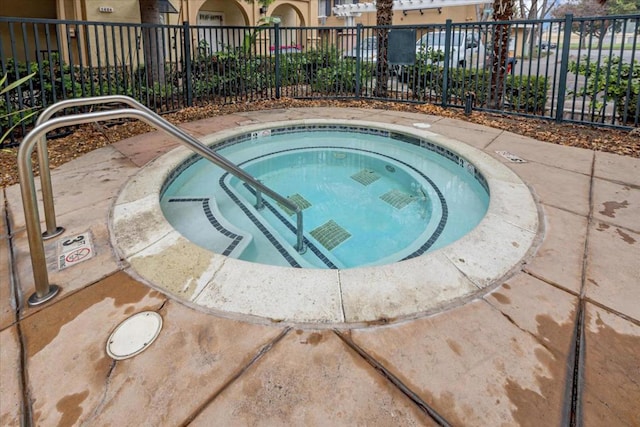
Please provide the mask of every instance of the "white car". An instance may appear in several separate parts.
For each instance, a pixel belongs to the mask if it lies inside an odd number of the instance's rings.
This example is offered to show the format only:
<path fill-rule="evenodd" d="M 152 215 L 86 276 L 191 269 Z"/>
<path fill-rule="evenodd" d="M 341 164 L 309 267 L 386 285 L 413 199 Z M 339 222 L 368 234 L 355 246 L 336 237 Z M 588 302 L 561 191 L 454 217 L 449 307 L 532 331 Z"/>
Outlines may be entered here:
<path fill-rule="evenodd" d="M 451 34 L 451 40 L 449 56 L 451 65 L 464 67 L 468 64 L 474 68 L 477 64 L 481 67 L 483 66 L 485 57 L 485 48 L 477 33 L 470 31 L 453 31 Z M 416 53 L 442 52 L 444 55 L 446 36 L 446 32 L 431 32 L 423 35 L 416 43 Z"/>
<path fill-rule="evenodd" d="M 373 37 L 367 37 L 362 39 L 360 45 L 346 52 L 343 56 L 345 58 L 349 58 L 356 59 L 359 57 L 361 61 L 370 62 L 377 62 L 377 37 Z"/>

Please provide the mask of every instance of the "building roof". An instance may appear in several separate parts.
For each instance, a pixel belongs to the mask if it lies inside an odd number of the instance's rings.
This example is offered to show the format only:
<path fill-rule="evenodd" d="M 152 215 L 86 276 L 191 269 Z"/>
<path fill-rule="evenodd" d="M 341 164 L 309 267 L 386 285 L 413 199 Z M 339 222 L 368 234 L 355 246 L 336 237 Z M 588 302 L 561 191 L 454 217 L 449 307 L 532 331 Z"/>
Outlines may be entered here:
<path fill-rule="evenodd" d="M 492 2 L 485 0 L 395 0 L 393 3 L 393 10 L 407 10 L 432 9 L 446 7 L 471 5 L 480 4 L 489 4 Z M 337 5 L 333 7 L 333 13 L 337 16 L 359 16 L 361 13 L 376 12 L 376 2 L 367 2 L 365 3 L 360 3 Z"/>

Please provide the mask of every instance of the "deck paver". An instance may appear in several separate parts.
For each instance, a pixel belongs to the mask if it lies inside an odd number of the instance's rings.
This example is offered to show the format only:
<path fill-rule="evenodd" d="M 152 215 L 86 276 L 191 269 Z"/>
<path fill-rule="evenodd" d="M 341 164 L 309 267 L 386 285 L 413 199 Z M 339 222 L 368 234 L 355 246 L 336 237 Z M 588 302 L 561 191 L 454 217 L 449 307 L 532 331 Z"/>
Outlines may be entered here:
<path fill-rule="evenodd" d="M 215 399 L 193 422 L 192 426 L 210 426 L 213 420 L 220 425 L 305 425 L 309 426 L 332 425 L 391 425 L 396 426 L 435 425 L 425 413 L 330 331 L 313 331 L 293 330 Z"/>
<path fill-rule="evenodd" d="M 123 273 L 118 273 L 23 320 L 23 331 L 27 345 L 29 383 L 37 425 L 72 425 L 86 423 L 94 425 L 178 425 L 192 413 L 254 357 L 257 351 L 279 333 L 279 329 L 211 317 L 169 300 L 165 296 L 134 280 Z M 146 350 L 130 359 L 114 361 L 105 353 L 105 345 L 110 334 L 123 320 L 136 313 L 148 310 L 157 311 L 163 318 L 163 327 L 158 337 Z"/>
<path fill-rule="evenodd" d="M 572 324 L 567 322 L 567 313 L 557 318 L 543 307 L 539 307 L 537 326 L 537 332 L 532 334 L 487 302 L 477 301 L 431 317 L 378 329 L 364 329 L 351 331 L 354 341 L 453 425 L 513 425 L 530 423 L 535 418 L 537 425 L 560 425 L 563 415 L 564 393 L 567 371 L 566 354 L 555 349 L 563 346 L 572 330 Z M 538 341 L 537 336 L 544 334 L 555 343 Z M 529 313 L 530 317 L 536 314 L 533 308 Z"/>
<path fill-rule="evenodd" d="M 578 297 L 548 284 L 536 278 L 524 273 L 519 273 L 483 298 L 506 316 L 519 327 L 538 339 L 538 341 L 554 351 L 561 358 L 568 354 L 571 342 L 573 325 L 576 315 L 578 303 Z"/>
<path fill-rule="evenodd" d="M 600 178 L 618 182 L 630 184 L 636 187 L 640 187 L 640 159 L 627 156 L 623 156 L 610 153 L 600 152 L 595 152 L 594 176 Z"/>
<path fill-rule="evenodd" d="M 590 177 L 586 175 L 557 168 L 537 163 L 524 163 L 518 164 L 512 163 L 507 165 L 525 182 L 532 188 L 538 197 L 541 203 L 572 212 L 582 216 L 587 216 L 589 212 L 589 197 Z"/>
<path fill-rule="evenodd" d="M 14 285 L 11 277 L 11 266 L 9 240 L 8 236 L 0 234 L 0 330 L 3 330 L 16 321 L 16 313 L 14 297 L 14 293 L 11 288 Z M 0 218 L 0 222 L 4 220 Z"/>
<path fill-rule="evenodd" d="M 546 222 L 546 230 L 544 239 L 536 254 L 525 266 L 525 270 L 544 280 L 579 294 L 582 284 L 582 274 L 587 228 L 587 221 L 586 217 L 545 205 L 543 209 Z"/>
<path fill-rule="evenodd" d="M 186 131 L 193 135 L 201 136 L 205 136 L 222 130 L 239 126 L 244 121 L 246 121 L 246 117 L 238 115 L 232 114 L 230 115 L 218 116 L 180 124 L 179 126 Z"/>
<path fill-rule="evenodd" d="M 180 145 L 176 138 L 161 131 L 155 131 L 138 135 L 116 142 L 111 145 L 130 160 L 136 166 L 143 166 L 150 161 Z"/>
<path fill-rule="evenodd" d="M 245 117 L 245 120 L 251 120 L 251 122 L 267 122 L 287 120 L 296 120 L 309 118 L 313 118 L 312 112 L 304 109 L 277 109 L 273 110 L 265 110 L 240 113 L 235 114 L 241 117 Z M 247 124 L 246 122 L 241 122 L 242 125 Z"/>
<path fill-rule="evenodd" d="M 589 233 L 587 266 L 585 286 L 585 293 L 587 298 L 634 319 L 640 322 L 640 261 L 640 234 L 601 222 L 596 222 L 590 226 Z"/>
<path fill-rule="evenodd" d="M 640 326 L 588 303 L 586 309 L 584 372 L 584 384 L 581 402 L 583 419 L 583 425 L 588 426 L 636 426 L 640 425 L 640 412 L 638 408 L 640 400 Z"/>
<path fill-rule="evenodd" d="M 60 166 L 52 175 L 52 187 L 54 196 L 55 210 L 58 217 L 84 208 L 91 207 L 100 202 L 110 198 L 115 198 L 124 184 L 138 169 L 125 157 L 112 146 L 107 146 L 89 153 Z M 12 230 L 16 231 L 26 226 L 25 225 L 21 194 L 19 185 L 14 185 L 6 188 L 7 203 L 10 209 Z M 36 176 L 36 188 L 39 202 L 41 200 L 40 181 Z M 44 214 L 41 206 L 39 212 L 40 217 L 44 222 Z"/>
<path fill-rule="evenodd" d="M 301 108 L 291 109 L 290 112 L 295 112 L 302 117 L 294 116 L 291 118 L 323 118 L 328 119 L 335 118 L 359 120 L 370 120 L 380 112 L 380 110 L 376 110 L 364 108 L 357 108 L 315 107 L 307 107 L 305 108 Z"/>
<path fill-rule="evenodd" d="M 611 224 L 632 230 L 640 233 L 640 188 L 636 188 L 599 179 L 594 179 L 593 196 L 593 215 L 594 219 Z"/>
<path fill-rule="evenodd" d="M 16 325 L 0 330 L 0 383 L 2 392 L 0 394 L 0 425 L 5 426 L 15 426 L 22 425 L 23 411 L 22 403 L 23 399 L 21 384 L 21 370 L 20 361 L 21 357 L 19 339 Z"/>
<path fill-rule="evenodd" d="M 50 284 L 56 284 L 61 288 L 59 297 L 82 288 L 122 269 L 122 265 L 117 258 L 112 248 L 107 222 L 109 209 L 112 204 L 112 199 L 107 199 L 95 204 L 64 215 L 58 216 L 58 225 L 65 227 L 65 233 L 44 242 L 45 255 L 47 263 L 47 268 Z M 35 291 L 35 286 L 26 232 L 24 229 L 16 233 L 14 249 L 16 262 L 15 270 L 22 293 L 27 297 Z M 90 236 L 93 248 L 93 253 L 71 267 L 59 269 L 58 246 L 70 239 L 81 234 Z M 25 306 L 22 313 L 23 317 L 42 308 L 42 306 L 31 307 Z"/>
<path fill-rule="evenodd" d="M 412 127 L 415 123 L 428 124 L 432 125 L 442 120 L 442 117 L 431 115 L 413 113 L 398 111 L 387 111 L 383 112 L 375 112 L 375 121 L 383 121 L 384 123 L 388 123 L 402 125 Z M 367 120 L 373 118 L 370 111 L 368 115 L 363 117 L 362 119 Z M 426 130 L 430 130 L 430 128 L 426 128 Z"/>
<path fill-rule="evenodd" d="M 445 118 L 432 124 L 428 131 L 438 134 L 441 134 L 453 139 L 463 142 L 479 149 L 484 149 L 492 143 L 503 131 L 499 129 L 495 129 L 477 125 L 471 123 Z"/>
<path fill-rule="evenodd" d="M 587 175 L 591 174 L 593 159 L 593 152 L 579 148 L 547 143 L 524 136 L 515 134 L 508 132 L 504 132 L 498 136 L 487 149 L 491 151 L 492 155 L 503 162 L 510 162 L 501 156 L 496 155 L 495 151 L 501 150 L 510 152 L 527 161 L 537 163 Z"/>

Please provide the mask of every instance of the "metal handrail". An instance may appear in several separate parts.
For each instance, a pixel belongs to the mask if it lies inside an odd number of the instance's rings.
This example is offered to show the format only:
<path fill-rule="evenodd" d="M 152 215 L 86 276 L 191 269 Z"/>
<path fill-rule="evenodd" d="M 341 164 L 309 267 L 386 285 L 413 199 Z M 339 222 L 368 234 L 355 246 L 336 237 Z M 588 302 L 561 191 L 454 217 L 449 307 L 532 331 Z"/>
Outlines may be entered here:
<path fill-rule="evenodd" d="M 58 227 L 56 223 L 55 207 L 53 200 L 53 195 L 46 136 L 46 134 L 39 139 L 37 147 L 44 215 L 47 229 L 42 235 L 45 240 L 52 238 L 64 232 L 64 227 Z M 122 95 L 110 95 L 94 97 L 69 99 L 60 101 L 46 108 L 38 117 L 35 124 L 37 126 L 49 120 L 56 113 L 67 108 L 90 105 L 113 103 L 122 103 L 151 114 L 156 115 L 152 110 L 130 97 Z"/>
<path fill-rule="evenodd" d="M 123 118 L 136 118 L 173 136 L 177 137 L 179 141 L 195 152 L 256 189 L 258 202 L 263 192 L 296 213 L 297 219 L 297 242 L 295 248 L 299 253 L 304 253 L 306 249 L 304 244 L 302 211 L 296 204 L 272 190 L 185 132 L 163 119 L 155 113 L 138 109 L 129 108 L 116 110 L 85 113 L 60 117 L 51 119 L 36 126 L 24 139 L 20 147 L 17 158 L 23 207 L 34 277 L 36 292 L 30 296 L 28 301 L 31 306 L 39 305 L 53 298 L 60 291 L 58 286 L 49 284 L 43 240 L 38 211 L 33 169 L 30 159 L 34 147 L 37 142 L 41 142 L 46 133 L 61 127 L 70 126 L 103 120 Z M 50 176 L 47 182 L 50 187 Z M 46 145 L 42 151 L 46 152 Z"/>

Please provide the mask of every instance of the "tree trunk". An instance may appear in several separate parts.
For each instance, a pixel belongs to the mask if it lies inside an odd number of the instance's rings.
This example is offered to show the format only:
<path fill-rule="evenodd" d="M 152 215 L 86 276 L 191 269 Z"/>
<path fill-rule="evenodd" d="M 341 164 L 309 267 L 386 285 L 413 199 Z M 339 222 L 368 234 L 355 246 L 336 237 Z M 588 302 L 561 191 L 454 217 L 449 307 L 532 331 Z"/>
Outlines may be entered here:
<path fill-rule="evenodd" d="M 510 25 L 506 24 L 496 25 L 492 45 L 492 67 L 489 106 L 498 109 L 502 109 L 503 99 L 503 91 L 506 74 L 510 33 Z M 494 0 L 494 11 L 493 15 L 494 21 L 510 21 L 513 15 L 513 0 Z"/>
<path fill-rule="evenodd" d="M 154 83 L 165 84 L 165 62 L 164 47 L 162 41 L 162 31 L 160 27 L 153 27 L 143 27 L 142 30 L 145 69 L 147 80 L 147 85 L 153 87 Z M 158 25 L 162 23 L 161 21 L 159 5 L 157 0 L 139 0 L 141 23 Z"/>
<path fill-rule="evenodd" d="M 389 28 L 379 28 L 377 34 L 377 62 L 376 85 L 373 96 L 387 98 L 387 92 L 389 76 L 388 55 L 388 38 Z M 393 11 L 393 0 L 378 0 L 376 3 L 376 26 L 388 26 L 392 25 Z"/>

